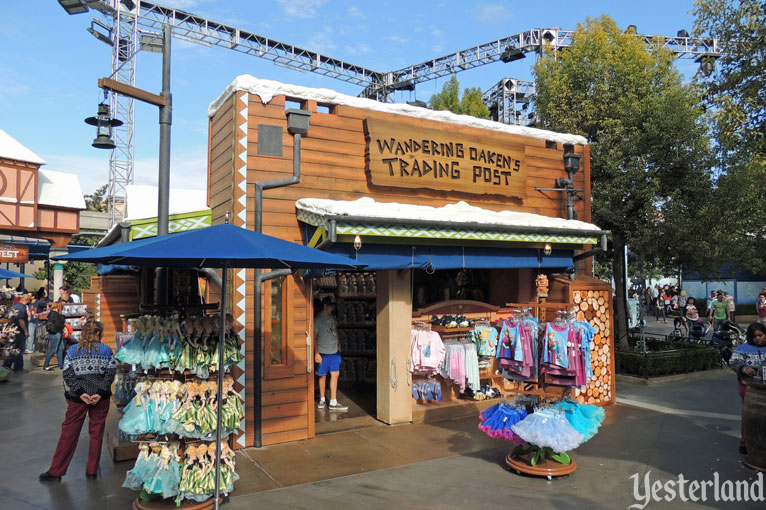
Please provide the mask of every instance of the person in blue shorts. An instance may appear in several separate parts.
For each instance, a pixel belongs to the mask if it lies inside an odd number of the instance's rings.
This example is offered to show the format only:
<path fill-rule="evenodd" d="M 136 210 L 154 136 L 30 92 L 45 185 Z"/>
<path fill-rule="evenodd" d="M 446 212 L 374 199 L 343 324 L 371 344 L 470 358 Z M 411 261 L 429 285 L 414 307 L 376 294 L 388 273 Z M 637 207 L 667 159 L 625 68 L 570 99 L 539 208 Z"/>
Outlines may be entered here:
<path fill-rule="evenodd" d="M 320 399 L 317 405 L 318 410 L 327 407 L 331 411 L 347 411 L 348 407 L 339 403 L 337 399 L 337 390 L 341 360 L 337 321 L 334 316 L 335 303 L 331 297 L 327 296 L 321 300 L 322 309 L 316 316 L 314 322 L 314 334 L 316 346 L 315 362 L 319 364 L 316 372 L 319 377 L 319 383 Z M 330 375 L 330 400 L 328 405 L 326 399 L 326 382 L 328 371 Z"/>

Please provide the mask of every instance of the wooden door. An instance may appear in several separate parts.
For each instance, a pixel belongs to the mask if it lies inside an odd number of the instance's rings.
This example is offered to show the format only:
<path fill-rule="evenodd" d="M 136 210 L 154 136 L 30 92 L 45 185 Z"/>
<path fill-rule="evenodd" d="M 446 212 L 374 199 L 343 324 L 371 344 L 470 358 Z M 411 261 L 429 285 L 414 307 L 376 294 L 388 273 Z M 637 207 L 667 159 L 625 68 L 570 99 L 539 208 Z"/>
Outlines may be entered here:
<path fill-rule="evenodd" d="M 263 306 L 264 316 L 263 333 L 264 355 L 262 410 L 262 444 L 267 445 L 309 438 L 314 436 L 313 375 L 309 371 L 312 367 L 306 335 L 311 326 L 310 307 L 310 283 L 297 281 L 291 276 L 266 281 L 263 286 Z"/>

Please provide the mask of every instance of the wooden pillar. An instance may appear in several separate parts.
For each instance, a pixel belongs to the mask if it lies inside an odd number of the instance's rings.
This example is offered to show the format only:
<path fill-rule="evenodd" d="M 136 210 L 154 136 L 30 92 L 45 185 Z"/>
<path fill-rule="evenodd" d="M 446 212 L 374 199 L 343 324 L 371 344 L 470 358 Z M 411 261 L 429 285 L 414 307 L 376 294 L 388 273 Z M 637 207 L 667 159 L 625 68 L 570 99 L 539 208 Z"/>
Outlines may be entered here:
<path fill-rule="evenodd" d="M 409 378 L 408 360 L 410 355 L 410 336 L 412 315 L 411 270 L 377 271 L 377 418 L 385 423 L 392 424 L 403 423 L 412 421 L 411 388 Z"/>

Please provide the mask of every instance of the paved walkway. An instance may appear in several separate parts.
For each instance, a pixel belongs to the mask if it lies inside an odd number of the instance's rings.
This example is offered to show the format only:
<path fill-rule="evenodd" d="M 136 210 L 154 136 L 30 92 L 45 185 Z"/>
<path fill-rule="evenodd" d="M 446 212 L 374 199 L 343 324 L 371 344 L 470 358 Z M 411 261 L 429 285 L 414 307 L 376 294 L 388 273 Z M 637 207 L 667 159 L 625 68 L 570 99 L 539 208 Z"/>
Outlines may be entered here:
<path fill-rule="evenodd" d="M 753 480 L 754 473 L 743 466 L 737 452 L 741 409 L 732 372 L 718 371 L 703 377 L 660 386 L 642 386 L 617 383 L 618 404 L 607 408 L 607 420 L 596 437 L 573 452 L 579 468 L 573 475 L 553 481 L 517 475 L 504 466 L 504 457 L 511 448 L 478 432 L 476 417 L 427 424 L 380 426 L 322 435 L 310 440 L 239 452 L 237 462 L 241 478 L 227 508 L 304 508 L 308 509 L 369 508 L 423 508 L 450 509 L 511 507 L 543 509 L 626 508 L 635 502 L 632 475 L 663 481 L 676 480 L 680 472 L 689 480 L 709 481 L 716 472 L 722 480 Z M 36 476 L 47 469 L 57 440 L 65 408 L 60 374 L 31 367 L 30 373 L 12 376 L 10 382 L 0 385 L 0 433 L 4 439 L 0 467 L 0 509 L 128 509 L 136 493 L 120 487 L 126 471 L 132 467 L 131 462 L 113 463 L 104 449 L 100 479 L 90 482 L 83 476 L 88 435 L 85 429 L 69 473 L 61 484 L 40 484 Z M 737 503 L 709 501 L 694 508 L 764 508 L 764 503 Z M 647 508 L 692 508 L 691 504 L 675 500 L 669 503 L 650 503 Z"/>

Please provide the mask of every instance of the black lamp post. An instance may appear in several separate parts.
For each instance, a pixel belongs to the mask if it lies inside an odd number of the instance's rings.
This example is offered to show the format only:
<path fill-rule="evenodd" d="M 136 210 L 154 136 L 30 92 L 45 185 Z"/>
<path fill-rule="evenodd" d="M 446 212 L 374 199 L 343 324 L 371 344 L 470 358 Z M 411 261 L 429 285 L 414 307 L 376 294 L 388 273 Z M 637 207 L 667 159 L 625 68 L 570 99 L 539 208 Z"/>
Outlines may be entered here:
<path fill-rule="evenodd" d="M 111 118 L 109 104 L 101 103 L 98 107 L 98 112 L 96 116 L 86 118 L 85 122 L 90 125 L 97 127 L 97 135 L 92 144 L 93 147 L 103 149 L 114 149 L 116 145 L 112 138 L 112 129 L 123 124 L 123 122 L 117 119 Z"/>

